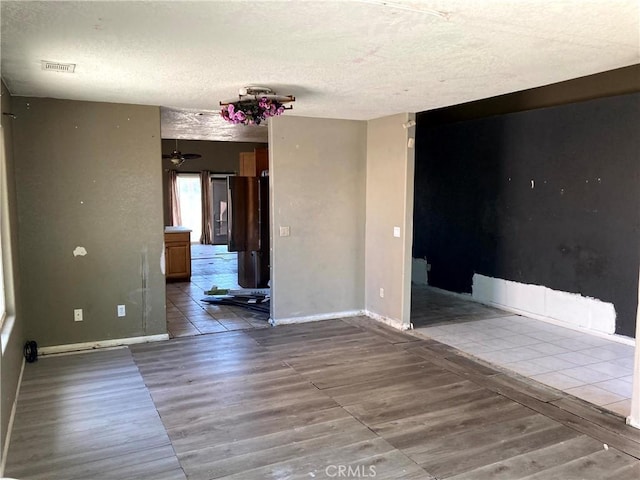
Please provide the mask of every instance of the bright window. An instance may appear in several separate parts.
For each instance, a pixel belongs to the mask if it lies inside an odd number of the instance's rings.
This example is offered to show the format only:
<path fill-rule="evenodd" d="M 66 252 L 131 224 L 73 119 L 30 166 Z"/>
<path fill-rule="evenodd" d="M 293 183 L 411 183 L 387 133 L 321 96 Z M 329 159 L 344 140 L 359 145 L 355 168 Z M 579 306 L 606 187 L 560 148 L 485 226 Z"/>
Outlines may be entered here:
<path fill-rule="evenodd" d="M 180 211 L 182 222 L 182 226 L 191 229 L 191 243 L 197 243 L 200 241 L 202 226 L 202 207 L 200 178 L 199 174 L 185 174 L 179 173 L 177 176 L 178 192 L 180 204 Z"/>
<path fill-rule="evenodd" d="M 4 130 L 0 125 L 0 221 L 3 223 L 0 223 L 0 328 L 4 322 L 6 315 L 5 307 L 6 307 L 4 283 L 4 275 L 2 251 L 2 245 L 8 233 L 5 229 L 5 226 L 8 225 L 7 217 L 8 211 L 7 199 L 6 162 L 4 140 Z"/>

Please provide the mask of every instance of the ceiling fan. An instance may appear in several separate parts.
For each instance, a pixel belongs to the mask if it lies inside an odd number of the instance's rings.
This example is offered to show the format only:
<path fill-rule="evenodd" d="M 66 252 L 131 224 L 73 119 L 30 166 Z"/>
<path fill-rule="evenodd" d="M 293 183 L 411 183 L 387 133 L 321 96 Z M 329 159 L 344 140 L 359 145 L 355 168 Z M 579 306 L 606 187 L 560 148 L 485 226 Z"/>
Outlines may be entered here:
<path fill-rule="evenodd" d="M 178 150 L 178 141 L 179 140 L 175 139 L 176 145 L 174 151 L 170 154 L 163 154 L 162 157 L 164 159 L 169 159 L 173 165 L 177 167 L 181 165 L 186 160 L 197 159 L 203 156 L 199 154 L 189 153 L 183 153 Z"/>

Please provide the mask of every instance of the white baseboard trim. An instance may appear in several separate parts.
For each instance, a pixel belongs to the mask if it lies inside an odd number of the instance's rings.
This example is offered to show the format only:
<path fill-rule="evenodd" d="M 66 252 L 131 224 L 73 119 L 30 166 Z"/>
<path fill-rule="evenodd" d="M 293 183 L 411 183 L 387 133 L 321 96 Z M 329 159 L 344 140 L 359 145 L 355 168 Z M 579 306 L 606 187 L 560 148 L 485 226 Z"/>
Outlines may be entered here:
<path fill-rule="evenodd" d="M 626 424 L 630 426 L 635 428 L 640 429 L 640 422 L 637 422 L 633 421 L 631 414 L 630 416 L 626 417 Z"/>
<path fill-rule="evenodd" d="M 580 294 L 557 290 L 542 285 L 528 284 L 497 278 L 490 277 L 476 273 L 473 277 L 472 297 L 484 302 L 490 302 L 519 310 L 527 313 L 554 320 L 565 326 L 572 326 L 590 332 L 596 332 L 607 335 L 615 335 L 616 323 L 616 316 L 615 307 L 612 303 Z"/>
<path fill-rule="evenodd" d="M 17 384 L 14 401 L 12 407 L 8 424 L 6 436 L 4 440 L 2 452 L 2 456 L 0 464 L 0 477 L 3 477 L 5 469 L 8 452 L 17 406 L 18 398 L 20 391 L 26 362 L 23 356 L 21 368 Z"/>
<path fill-rule="evenodd" d="M 275 319 L 271 318 L 269 319 L 269 323 L 273 326 L 320 321 L 326 320 L 337 319 L 345 317 L 352 317 L 365 315 L 364 310 L 350 310 L 352 311 L 347 311 L 313 315 L 297 317 L 292 317 Z"/>
<path fill-rule="evenodd" d="M 402 331 L 412 329 L 412 324 L 405 325 L 404 323 L 399 320 L 383 316 L 373 312 L 365 310 L 364 314 L 368 317 L 374 320 Z"/>
<path fill-rule="evenodd" d="M 297 317 L 292 317 L 277 319 L 269 319 L 269 323 L 273 326 L 312 322 L 336 319 L 348 317 L 366 316 L 374 320 L 402 331 L 411 329 L 413 324 L 404 325 L 401 321 L 380 315 L 367 310 L 353 310 L 351 311 L 347 311 L 313 315 Z"/>
<path fill-rule="evenodd" d="M 469 300 L 486 305 L 501 309 L 508 312 L 542 321 L 583 333 L 587 333 L 591 335 L 628 345 L 635 346 L 635 339 L 621 335 L 615 334 L 609 334 L 586 328 L 581 327 L 550 317 L 519 309 L 514 307 L 472 296 L 470 293 L 463 293 L 453 292 L 435 287 L 429 286 L 428 289 L 447 295 L 465 300 Z"/>
<path fill-rule="evenodd" d="M 531 318 L 562 327 L 583 333 L 628 345 L 635 346 L 635 341 L 633 338 L 615 334 L 608 334 L 586 328 L 581 327 L 549 317 L 526 311 L 494 302 L 480 300 L 469 296 L 468 298 L 479 303 L 498 308 L 519 315 Z"/>
<path fill-rule="evenodd" d="M 43 347 L 38 348 L 38 355 L 48 355 L 97 349 L 130 345 L 134 344 L 145 343 L 168 340 L 169 338 L 168 334 L 159 334 L 157 335 L 153 335 L 104 340 L 71 344 L 59 345 Z"/>

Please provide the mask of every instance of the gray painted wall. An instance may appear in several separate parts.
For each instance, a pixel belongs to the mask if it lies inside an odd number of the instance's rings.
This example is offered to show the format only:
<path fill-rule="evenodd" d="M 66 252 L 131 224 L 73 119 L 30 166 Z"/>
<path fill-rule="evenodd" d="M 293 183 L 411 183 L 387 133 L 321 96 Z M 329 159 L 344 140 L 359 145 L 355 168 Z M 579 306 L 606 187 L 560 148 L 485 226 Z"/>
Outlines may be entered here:
<path fill-rule="evenodd" d="M 414 149 L 408 147 L 408 138 L 414 134 L 415 127 L 404 128 L 403 124 L 415 118 L 414 114 L 403 113 L 369 121 L 367 130 L 366 227 L 366 284 L 365 302 L 367 311 L 408 328 L 410 320 L 411 276 L 411 248 L 413 237 L 413 191 Z M 400 237 L 394 237 L 394 227 L 400 227 Z M 384 298 L 380 294 L 380 288 L 384 289 Z"/>
<path fill-rule="evenodd" d="M 24 318 L 22 314 L 20 298 L 20 285 L 18 251 L 16 193 L 14 174 L 13 137 L 13 118 L 3 115 L 0 119 L 4 141 L 4 155 L 0 151 L 0 159 L 4 159 L 4 163 L 0 166 L 3 170 L 1 190 L 3 196 L 0 200 L 0 221 L 6 308 L 7 315 L 2 328 L 2 350 L 0 360 L 0 451 L 2 465 L 4 465 L 4 456 L 5 444 L 11 412 L 14 404 L 23 360 L 24 330 Z M 13 112 L 12 100 L 3 82 L 1 83 L 1 112 Z"/>
<path fill-rule="evenodd" d="M 165 225 L 169 225 L 168 178 L 168 169 L 174 169 L 181 172 L 197 173 L 203 170 L 208 170 L 214 173 L 239 173 L 239 156 L 241 152 L 252 152 L 259 147 L 267 147 L 266 143 L 229 142 L 186 140 L 179 140 L 178 149 L 183 153 L 194 153 L 201 154 L 203 158 L 185 161 L 181 166 L 176 168 L 168 159 L 162 159 L 163 184 L 163 208 Z M 162 139 L 162 154 L 170 154 L 176 148 L 175 140 Z"/>
<path fill-rule="evenodd" d="M 272 261 L 272 316 L 275 321 L 362 310 L 364 305 L 365 186 L 366 166 L 366 122 L 281 116 L 270 120 L 270 154 Z M 290 237 L 279 237 L 279 226 L 290 226 Z"/>
<path fill-rule="evenodd" d="M 28 337 L 45 346 L 166 333 L 164 276 L 161 267 L 163 247 L 162 178 L 159 108 L 143 106 L 18 97 L 13 99 L 13 111 L 18 117 L 14 124 L 14 146 L 19 223 L 20 271 L 23 288 L 23 301 Z M 84 309 L 84 322 L 74 322 L 73 311 L 76 307 Z M 127 316 L 118 319 L 115 311 L 118 304 L 126 304 Z M 77 246 L 87 250 L 87 256 L 73 256 Z"/>

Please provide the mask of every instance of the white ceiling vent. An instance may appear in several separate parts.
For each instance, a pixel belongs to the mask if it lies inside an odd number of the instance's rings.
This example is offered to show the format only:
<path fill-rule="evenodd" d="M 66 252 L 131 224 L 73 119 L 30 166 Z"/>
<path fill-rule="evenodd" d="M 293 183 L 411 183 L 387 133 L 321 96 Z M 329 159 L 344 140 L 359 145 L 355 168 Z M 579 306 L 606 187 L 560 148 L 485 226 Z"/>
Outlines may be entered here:
<path fill-rule="evenodd" d="M 41 60 L 42 70 L 66 73 L 74 73 L 75 68 L 77 64 L 68 64 Z"/>

